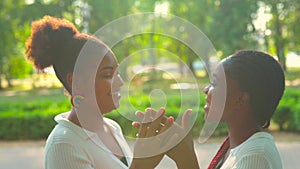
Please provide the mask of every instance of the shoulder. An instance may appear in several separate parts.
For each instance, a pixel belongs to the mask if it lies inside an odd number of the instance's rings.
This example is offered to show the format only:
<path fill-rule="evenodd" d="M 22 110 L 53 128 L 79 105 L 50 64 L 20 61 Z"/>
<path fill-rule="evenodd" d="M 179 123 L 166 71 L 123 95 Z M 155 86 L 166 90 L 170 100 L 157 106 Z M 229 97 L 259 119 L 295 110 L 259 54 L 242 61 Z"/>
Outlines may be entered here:
<path fill-rule="evenodd" d="M 60 154 L 66 152 L 65 148 L 66 149 L 70 150 L 71 148 L 73 149 L 78 144 L 80 144 L 79 138 L 76 135 L 72 130 L 64 126 L 62 126 L 58 124 L 55 127 L 52 131 L 47 139 L 46 143 L 45 152 L 45 156 L 48 154 L 53 154 L 51 153 Z"/>
<path fill-rule="evenodd" d="M 73 169 L 78 168 L 78 166 L 85 166 L 82 168 L 86 169 L 88 168 L 92 162 L 88 152 L 87 151 L 86 140 L 77 133 L 80 132 L 73 128 L 71 128 L 66 125 L 60 123 L 56 125 L 56 126 L 51 133 L 48 138 L 46 144 L 44 156 L 46 169 L 58 168 Z"/>
<path fill-rule="evenodd" d="M 80 150 L 79 147 L 69 143 L 53 143 L 45 152 L 45 165 L 46 169 L 59 168 L 72 169 L 76 168 L 80 166 L 84 168 L 85 169 L 90 169 L 91 163 L 92 163 L 88 156 L 86 155 L 84 151 Z"/>
<path fill-rule="evenodd" d="M 282 168 L 281 159 L 278 151 L 274 142 L 273 136 L 268 133 L 264 132 L 258 132 L 252 136 L 247 140 L 239 146 L 232 150 L 232 157 L 236 159 L 235 160 L 237 168 L 275 168 Z"/>
<path fill-rule="evenodd" d="M 106 123 L 112 127 L 113 127 L 114 130 L 118 131 L 122 131 L 120 125 L 115 121 L 109 118 L 103 117 L 105 118 L 103 118 Z"/>
<path fill-rule="evenodd" d="M 54 145 L 61 145 L 59 144 L 66 145 L 71 145 L 77 147 L 83 144 L 87 140 L 88 136 L 82 128 L 63 118 L 59 119 L 56 118 L 58 124 L 55 127 L 51 132 L 47 139 L 46 146 L 45 150 L 48 151 L 48 149 L 54 147 Z"/>
<path fill-rule="evenodd" d="M 252 154 L 250 155 L 246 155 L 240 158 L 234 166 L 234 168 L 260 168 L 269 169 L 273 168 L 272 165 L 272 161 L 268 160 L 264 155 L 260 154 Z"/>
<path fill-rule="evenodd" d="M 53 130 L 51 132 L 47 140 L 47 144 L 48 142 L 55 143 L 71 143 L 78 139 L 78 137 L 75 130 L 73 129 L 61 124 L 57 124 Z"/>
<path fill-rule="evenodd" d="M 259 153 L 263 154 L 271 152 L 277 151 L 274 140 L 272 135 L 266 132 L 258 132 L 253 135 L 247 140 L 236 148 L 237 153 L 238 152 L 240 152 L 243 154 L 249 154 L 253 153 L 257 154 Z"/>

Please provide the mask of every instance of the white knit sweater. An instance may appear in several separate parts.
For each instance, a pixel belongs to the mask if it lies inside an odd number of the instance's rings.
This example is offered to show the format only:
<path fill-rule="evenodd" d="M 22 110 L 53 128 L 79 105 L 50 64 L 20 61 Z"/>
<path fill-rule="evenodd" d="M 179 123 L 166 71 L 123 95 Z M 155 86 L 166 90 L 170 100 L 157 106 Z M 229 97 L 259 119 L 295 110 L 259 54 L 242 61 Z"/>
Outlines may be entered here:
<path fill-rule="evenodd" d="M 270 134 L 266 132 L 258 132 L 254 134 L 244 142 L 238 146 L 230 150 L 230 153 L 228 157 L 222 166 L 221 169 L 282 169 L 282 164 L 280 156 L 278 151 L 275 145 L 273 136 Z"/>

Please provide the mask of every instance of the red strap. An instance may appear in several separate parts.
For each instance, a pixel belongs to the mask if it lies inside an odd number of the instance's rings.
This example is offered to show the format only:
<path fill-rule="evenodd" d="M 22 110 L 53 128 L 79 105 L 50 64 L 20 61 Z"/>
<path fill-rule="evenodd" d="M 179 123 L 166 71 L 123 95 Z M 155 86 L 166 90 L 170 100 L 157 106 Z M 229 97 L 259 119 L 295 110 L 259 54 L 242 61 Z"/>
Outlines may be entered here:
<path fill-rule="evenodd" d="M 218 151 L 212 160 L 207 169 L 216 169 L 217 165 L 220 161 L 225 155 L 229 148 L 230 144 L 229 139 L 229 135 L 228 135 L 223 142 Z"/>

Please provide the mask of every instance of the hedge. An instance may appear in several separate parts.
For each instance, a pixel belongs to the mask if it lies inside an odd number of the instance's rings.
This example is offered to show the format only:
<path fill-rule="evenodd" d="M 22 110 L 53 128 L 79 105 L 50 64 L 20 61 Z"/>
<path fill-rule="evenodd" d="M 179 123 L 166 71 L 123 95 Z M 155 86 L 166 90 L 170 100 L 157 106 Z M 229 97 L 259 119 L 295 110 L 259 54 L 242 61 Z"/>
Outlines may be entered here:
<path fill-rule="evenodd" d="M 70 105 L 68 97 L 64 96 L 62 92 L 54 92 L 54 94 L 45 95 L 41 95 L 34 93 L 28 93 L 23 95 L 13 96 L 0 96 L 0 125 L 1 123 L 0 132 L 0 140 L 13 140 L 46 139 L 49 134 L 55 125 L 54 116 L 62 112 L 70 111 Z M 300 131 L 300 89 L 294 88 L 287 89 L 281 102 L 275 113 L 272 124 L 278 126 L 279 130 Z M 106 116 L 113 119 L 119 123 L 125 135 L 130 137 L 134 137 L 137 131 L 136 129 L 131 126 L 132 121 L 126 118 L 130 116 L 134 116 L 134 111 L 127 109 L 129 107 L 123 102 L 127 99 L 121 99 L 121 106 L 118 110 L 107 114 Z M 198 100 L 192 97 L 187 97 L 187 102 L 191 105 L 187 105 L 187 107 L 192 107 L 199 104 L 199 109 L 197 118 L 192 130 L 193 136 L 198 137 L 204 121 L 203 116 L 203 107 L 205 103 L 205 96 L 201 93 L 200 104 L 195 102 Z M 180 111 L 181 103 L 180 95 L 178 94 L 168 95 L 166 110 L 167 116 L 174 116 L 175 119 L 181 115 L 177 113 Z M 144 95 L 137 95 L 138 92 L 130 97 L 130 104 L 137 109 L 143 110 L 147 107 L 151 107 L 148 96 Z M 226 126 L 224 128 L 224 124 L 220 124 L 214 134 L 218 136 L 227 134 Z"/>
<path fill-rule="evenodd" d="M 278 108 L 277 108 L 273 117 L 273 122 L 276 123 L 281 131 L 288 131 L 299 132 L 300 130 L 300 89 L 287 88 L 284 93 L 283 98 L 279 104 Z"/>

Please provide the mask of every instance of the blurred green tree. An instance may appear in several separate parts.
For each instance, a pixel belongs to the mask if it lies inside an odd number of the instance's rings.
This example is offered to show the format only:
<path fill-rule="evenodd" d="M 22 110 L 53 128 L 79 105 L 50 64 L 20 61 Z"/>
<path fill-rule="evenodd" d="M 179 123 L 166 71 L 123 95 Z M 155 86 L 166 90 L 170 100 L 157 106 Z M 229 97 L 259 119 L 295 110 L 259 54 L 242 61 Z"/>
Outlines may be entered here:
<path fill-rule="evenodd" d="M 2 38 L 0 45 L 1 50 L 0 53 L 0 89 L 4 88 L 1 81 L 4 79 L 8 81 L 9 85 L 13 84 L 9 82 L 13 78 L 22 78 L 27 76 L 31 71 L 26 62 L 24 54 L 25 50 L 25 42 L 27 38 L 30 34 L 30 26 L 32 21 L 41 18 L 45 15 L 50 15 L 60 17 L 65 17 L 70 20 L 74 20 L 73 15 L 75 8 L 72 0 L 67 0 L 63 1 L 55 0 L 50 1 L 40 0 L 30 1 L 18 0 L 12 1 L 6 0 L 0 1 L 0 35 Z"/>
<path fill-rule="evenodd" d="M 269 46 L 269 52 L 277 54 L 278 60 L 281 64 L 284 70 L 286 70 L 286 53 L 289 52 L 289 48 L 292 51 L 299 50 L 300 35 L 299 26 L 300 22 L 298 18 L 299 16 L 300 3 L 299 0 L 263 0 L 264 3 L 270 8 L 270 12 L 273 18 L 267 23 L 267 27 L 271 32 L 267 39 Z"/>
<path fill-rule="evenodd" d="M 133 0 L 112 0 L 108 1 L 104 0 L 86 0 L 87 4 L 88 4 L 90 9 L 89 24 L 89 32 L 93 33 L 106 24 L 120 17 L 125 16 L 131 13 L 131 10 L 133 6 L 135 1 Z"/>

